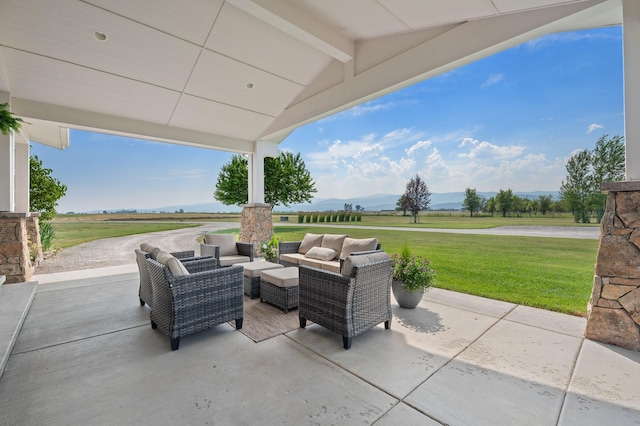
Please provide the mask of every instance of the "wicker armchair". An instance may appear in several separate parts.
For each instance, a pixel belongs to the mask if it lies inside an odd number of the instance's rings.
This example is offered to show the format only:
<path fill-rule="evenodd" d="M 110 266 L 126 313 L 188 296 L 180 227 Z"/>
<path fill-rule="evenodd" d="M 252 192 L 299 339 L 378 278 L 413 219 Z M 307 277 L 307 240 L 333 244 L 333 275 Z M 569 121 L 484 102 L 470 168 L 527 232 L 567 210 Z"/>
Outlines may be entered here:
<path fill-rule="evenodd" d="M 342 335 L 344 349 L 350 349 L 352 337 L 384 322 L 386 330 L 390 328 L 391 319 L 390 290 L 392 279 L 392 261 L 385 252 L 378 251 L 374 253 L 351 255 L 345 260 L 342 274 L 305 266 L 299 266 L 299 313 L 300 327 L 305 328 L 307 319 Z"/>
<path fill-rule="evenodd" d="M 152 254 L 140 249 L 135 249 L 136 259 L 139 271 L 140 278 L 139 297 L 140 305 L 144 307 L 145 303 L 151 307 L 152 299 L 152 288 L 149 273 L 147 267 L 146 259 L 151 257 Z M 183 262 L 187 262 L 191 260 L 202 259 L 200 258 L 194 257 L 195 253 L 194 251 L 182 251 L 180 252 L 172 252 L 171 254 Z M 217 265 L 213 268 L 213 269 L 217 268 Z"/>
<path fill-rule="evenodd" d="M 254 259 L 253 243 L 236 242 L 233 234 L 205 234 L 205 242 L 200 244 L 200 252 L 201 256 L 211 256 L 216 258 L 220 267 L 227 267 L 237 263 L 252 262 Z"/>
<path fill-rule="evenodd" d="M 146 259 L 153 288 L 153 302 L 150 316 L 152 328 L 158 329 L 169 337 L 172 350 L 178 350 L 181 337 L 195 333 L 235 319 L 236 329 L 241 329 L 243 320 L 243 271 L 241 267 L 211 269 L 216 259 L 205 259 L 187 262 L 183 265 L 190 271 L 188 275 L 173 276 L 170 268 L 152 259 Z"/>

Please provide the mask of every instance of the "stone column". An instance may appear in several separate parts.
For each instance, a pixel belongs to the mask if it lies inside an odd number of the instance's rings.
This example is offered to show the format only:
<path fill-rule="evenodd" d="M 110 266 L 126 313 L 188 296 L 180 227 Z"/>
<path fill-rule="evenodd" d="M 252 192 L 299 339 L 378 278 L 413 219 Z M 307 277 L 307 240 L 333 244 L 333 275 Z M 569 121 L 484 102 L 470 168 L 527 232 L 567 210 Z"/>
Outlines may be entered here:
<path fill-rule="evenodd" d="M 270 204 L 261 204 L 256 203 L 243 206 L 239 239 L 240 242 L 251 242 L 254 246 L 254 256 L 259 256 L 258 249 L 261 243 L 269 240 L 273 234 L 273 226 L 271 214 L 272 209 Z"/>
<path fill-rule="evenodd" d="M 0 212 L 0 275 L 6 275 L 6 284 L 10 283 L 25 282 L 30 280 L 33 274 L 33 265 L 31 261 L 28 225 L 30 221 L 37 227 L 37 216 L 34 222 L 31 218 L 31 213 Z M 37 250 L 37 246 L 34 246 L 34 250 Z"/>
<path fill-rule="evenodd" d="M 588 317 L 585 337 L 640 352 L 640 180 L 623 182 L 603 183 L 601 188 L 604 192 L 608 192 L 606 208 L 601 224 L 601 235 L 596 264 L 593 289 L 588 308 Z"/>

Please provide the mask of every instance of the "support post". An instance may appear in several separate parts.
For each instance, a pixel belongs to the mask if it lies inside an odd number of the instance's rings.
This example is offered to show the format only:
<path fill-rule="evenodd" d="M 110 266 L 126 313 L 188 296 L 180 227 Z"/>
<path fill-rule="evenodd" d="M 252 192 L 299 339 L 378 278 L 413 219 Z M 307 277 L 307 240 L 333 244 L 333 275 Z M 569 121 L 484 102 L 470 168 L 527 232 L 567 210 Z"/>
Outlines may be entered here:
<path fill-rule="evenodd" d="M 626 155 L 626 181 L 640 181 L 640 119 L 640 82 L 638 78 L 640 74 L 640 49 L 638 49 L 638 40 L 640 40 L 640 2 L 636 0 L 623 0 L 623 51 L 624 97 L 625 133 Z"/>

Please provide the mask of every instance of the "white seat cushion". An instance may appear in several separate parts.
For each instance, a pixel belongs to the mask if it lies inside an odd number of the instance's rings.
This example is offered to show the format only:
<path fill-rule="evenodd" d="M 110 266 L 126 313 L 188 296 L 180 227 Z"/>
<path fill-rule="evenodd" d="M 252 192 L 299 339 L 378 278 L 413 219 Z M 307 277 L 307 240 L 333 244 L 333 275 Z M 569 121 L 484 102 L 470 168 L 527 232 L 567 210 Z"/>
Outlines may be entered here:
<path fill-rule="evenodd" d="M 205 234 L 204 238 L 205 240 L 205 244 L 215 245 L 220 247 L 220 256 L 227 256 L 238 255 L 236 243 L 235 236 L 234 234 Z"/>
<path fill-rule="evenodd" d="M 220 267 L 224 267 L 234 265 L 238 263 L 250 262 L 250 257 L 246 256 L 238 255 L 232 255 L 230 256 L 220 256 Z"/>
<path fill-rule="evenodd" d="M 288 268 L 266 270 L 261 272 L 261 280 L 268 282 L 279 287 L 291 287 L 298 286 L 299 282 L 299 273 L 297 267 L 286 267 Z"/>

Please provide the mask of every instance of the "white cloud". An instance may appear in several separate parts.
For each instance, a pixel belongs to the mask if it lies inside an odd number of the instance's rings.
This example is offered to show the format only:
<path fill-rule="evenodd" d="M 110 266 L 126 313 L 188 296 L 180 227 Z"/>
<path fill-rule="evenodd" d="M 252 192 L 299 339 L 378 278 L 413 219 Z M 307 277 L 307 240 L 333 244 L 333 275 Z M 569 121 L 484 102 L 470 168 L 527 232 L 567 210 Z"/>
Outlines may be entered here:
<path fill-rule="evenodd" d="M 576 32 L 565 32 L 549 34 L 530 41 L 523 44 L 523 46 L 532 50 L 538 50 L 554 44 L 573 42 L 584 40 L 619 40 L 621 37 L 608 33 L 589 31 L 578 31 Z"/>
<path fill-rule="evenodd" d="M 494 74 L 490 75 L 488 79 L 481 85 L 481 88 L 483 88 L 491 86 L 496 84 L 500 82 L 504 79 L 504 74 L 500 73 L 498 74 Z"/>
<path fill-rule="evenodd" d="M 504 146 L 495 145 L 485 141 L 481 142 L 475 139 L 469 138 L 465 138 L 459 146 L 461 149 L 468 146 L 471 148 L 466 152 L 462 152 L 458 154 L 459 157 L 472 159 L 481 158 L 506 159 L 515 157 L 523 153 L 527 149 L 523 146 L 510 145 Z"/>
<path fill-rule="evenodd" d="M 605 127 L 603 126 L 598 124 L 592 123 L 594 124 L 589 125 L 586 133 L 589 134 L 598 129 L 601 129 Z"/>
<path fill-rule="evenodd" d="M 406 154 L 410 156 L 414 154 L 417 150 L 430 148 L 429 147 L 431 146 L 431 141 L 427 140 L 428 141 L 419 141 L 415 144 L 409 148 L 405 150 Z"/>

